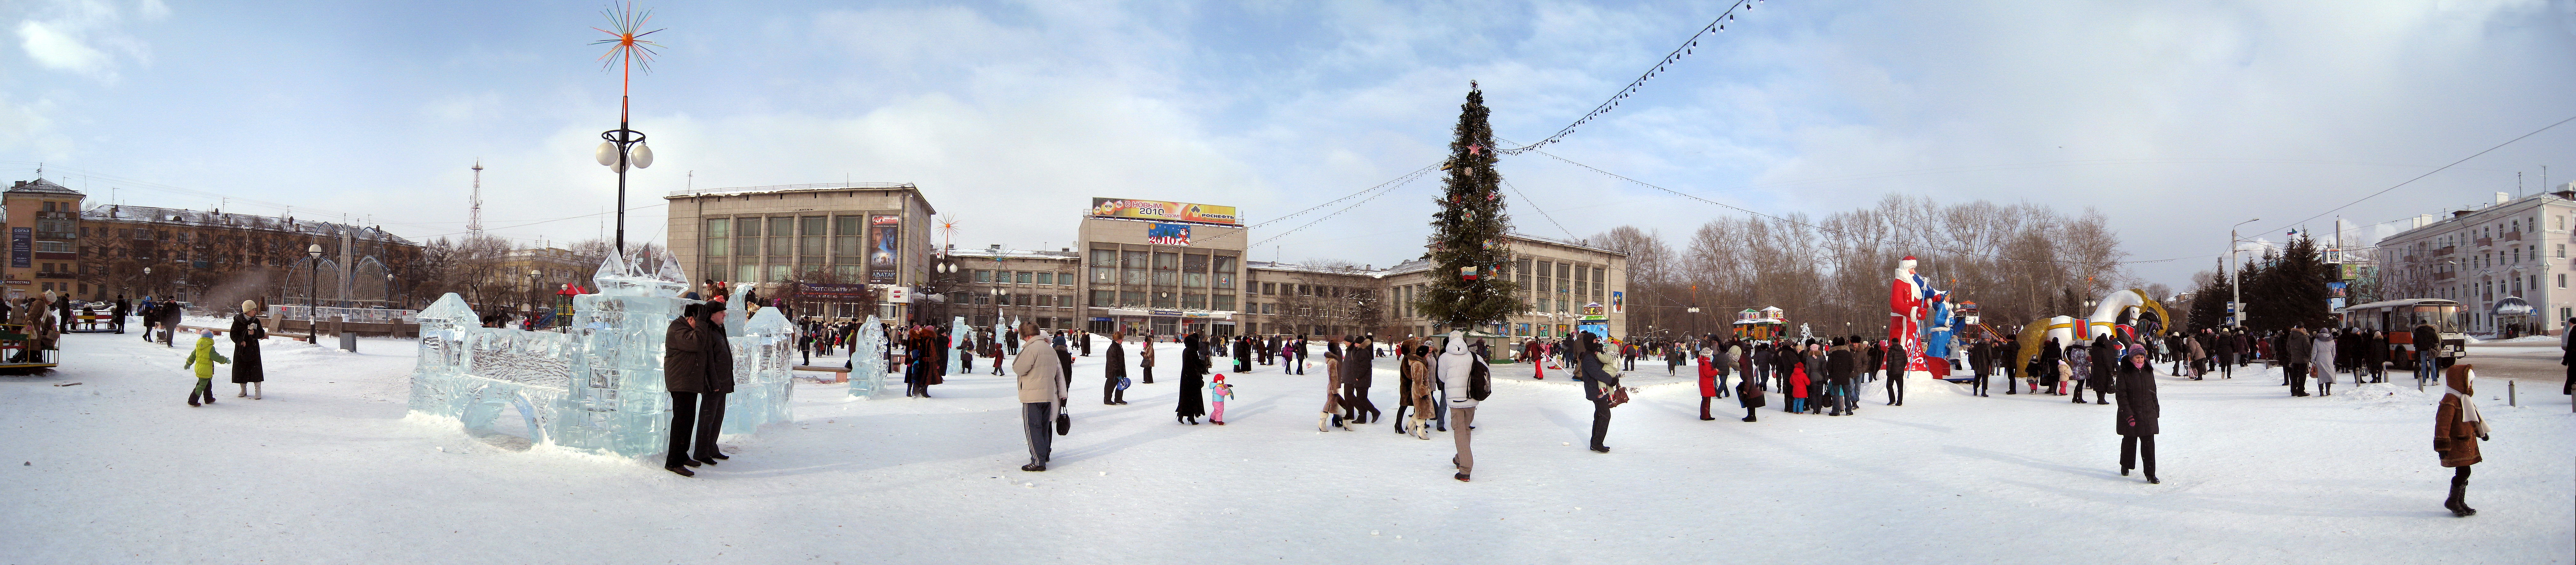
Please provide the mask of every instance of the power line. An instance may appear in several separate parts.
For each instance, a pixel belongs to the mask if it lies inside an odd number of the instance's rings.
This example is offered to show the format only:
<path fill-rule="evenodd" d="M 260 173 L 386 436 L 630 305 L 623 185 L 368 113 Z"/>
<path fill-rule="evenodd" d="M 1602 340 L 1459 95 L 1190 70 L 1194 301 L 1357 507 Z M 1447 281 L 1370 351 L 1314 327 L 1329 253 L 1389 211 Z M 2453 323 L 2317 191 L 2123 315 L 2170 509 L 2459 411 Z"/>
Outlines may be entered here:
<path fill-rule="evenodd" d="M 2276 229 L 2284 230 L 2340 210 L 2412 183 L 2495 150 L 2572 121 L 2576 121 L 2576 116 L 2572 116 L 2496 145 L 2438 168 L 2345 204 L 2293 222 Z"/>
<path fill-rule="evenodd" d="M 1496 150 L 1503 154 L 1515 155 L 1557 142 L 1568 136 L 1577 128 L 1616 108 L 1620 100 L 1626 99 L 1636 93 L 1644 83 L 1665 71 L 1668 66 L 1694 53 L 1697 44 L 1702 36 L 1722 33 L 1727 22 L 1734 20 L 1736 10 L 1741 9 L 1749 11 L 1763 0 L 1735 0 L 1727 9 L 1706 25 L 1698 29 L 1682 43 L 1615 94 L 1592 110 L 1545 139 L 1522 147 Z"/>
<path fill-rule="evenodd" d="M 1531 208 L 1539 212 L 1542 216 L 1561 230 L 1565 232 L 1569 239 L 1581 239 L 1556 220 L 1542 208 L 1538 207 L 1535 200 L 1528 197 L 1507 180 L 1503 180 L 1502 184 L 1514 192 L 1523 202 L 1528 203 Z"/>
<path fill-rule="evenodd" d="M 1361 193 L 1376 192 L 1369 196 L 1341 209 L 1298 226 L 1261 240 L 1247 247 L 1256 247 L 1335 217 L 1366 204 L 1383 195 L 1394 192 L 1394 188 L 1400 187 L 1411 183 L 1435 169 L 1436 165 L 1418 169 L 1404 176 Z M 1355 194 L 1334 201 L 1337 202 L 1358 196 L 1360 194 Z M 1306 212 L 1298 212 L 1302 214 Z"/>

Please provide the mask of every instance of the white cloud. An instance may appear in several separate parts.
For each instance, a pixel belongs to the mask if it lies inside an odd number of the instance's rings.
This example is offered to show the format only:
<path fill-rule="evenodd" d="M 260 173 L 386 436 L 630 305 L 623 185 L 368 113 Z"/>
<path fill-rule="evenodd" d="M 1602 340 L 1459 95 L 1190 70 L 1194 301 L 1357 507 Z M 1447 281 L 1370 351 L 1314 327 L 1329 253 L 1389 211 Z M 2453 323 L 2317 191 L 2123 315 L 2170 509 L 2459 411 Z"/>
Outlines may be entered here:
<path fill-rule="evenodd" d="M 109 82 L 116 81 L 119 58 L 148 63 L 149 50 L 147 44 L 122 30 L 125 18 L 122 10 L 104 0 L 59 0 L 29 10 L 30 15 L 14 26 L 21 48 L 30 60 L 45 68 L 70 72 Z M 169 16 L 170 8 L 159 0 L 145 0 L 136 6 L 136 10 L 145 20 L 157 20 Z"/>

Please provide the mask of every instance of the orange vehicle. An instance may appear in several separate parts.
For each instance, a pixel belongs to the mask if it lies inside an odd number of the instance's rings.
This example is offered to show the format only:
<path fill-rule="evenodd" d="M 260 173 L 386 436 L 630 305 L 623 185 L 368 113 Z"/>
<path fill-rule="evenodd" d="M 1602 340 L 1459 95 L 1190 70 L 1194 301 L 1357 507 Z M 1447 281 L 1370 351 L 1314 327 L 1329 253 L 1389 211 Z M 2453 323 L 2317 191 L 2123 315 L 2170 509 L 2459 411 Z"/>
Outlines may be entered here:
<path fill-rule="evenodd" d="M 2337 311 L 2344 319 L 2346 326 L 2369 331 L 2384 331 L 2388 337 L 2389 359 L 2400 367 L 2412 367 L 2419 353 L 2428 350 L 2437 355 L 2437 367 L 2448 367 L 2465 354 L 2466 335 L 2463 331 L 2458 301 L 2443 299 L 2405 299 L 2352 305 Z M 2413 342 L 2413 328 L 2427 324 L 2434 326 L 2439 337 L 2439 343 L 2419 346 Z"/>

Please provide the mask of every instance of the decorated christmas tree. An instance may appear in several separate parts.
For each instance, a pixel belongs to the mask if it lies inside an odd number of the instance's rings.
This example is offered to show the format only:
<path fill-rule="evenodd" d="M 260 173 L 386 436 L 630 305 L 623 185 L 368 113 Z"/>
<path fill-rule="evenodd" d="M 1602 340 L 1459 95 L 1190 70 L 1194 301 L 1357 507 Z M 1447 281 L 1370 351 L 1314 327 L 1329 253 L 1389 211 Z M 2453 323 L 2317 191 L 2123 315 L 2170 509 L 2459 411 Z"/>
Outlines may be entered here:
<path fill-rule="evenodd" d="M 1455 130 L 1449 159 L 1443 166 L 1445 185 L 1433 218 L 1426 259 L 1433 264 L 1430 286 L 1414 305 L 1429 318 L 1441 323 L 1443 330 L 1492 330 L 1486 325 L 1525 310 L 1514 294 L 1517 287 L 1501 275 L 1500 269 L 1511 261 L 1505 233 L 1510 223 L 1500 191 L 1501 180 L 1493 166 L 1498 160 L 1481 92 L 1472 85 Z"/>

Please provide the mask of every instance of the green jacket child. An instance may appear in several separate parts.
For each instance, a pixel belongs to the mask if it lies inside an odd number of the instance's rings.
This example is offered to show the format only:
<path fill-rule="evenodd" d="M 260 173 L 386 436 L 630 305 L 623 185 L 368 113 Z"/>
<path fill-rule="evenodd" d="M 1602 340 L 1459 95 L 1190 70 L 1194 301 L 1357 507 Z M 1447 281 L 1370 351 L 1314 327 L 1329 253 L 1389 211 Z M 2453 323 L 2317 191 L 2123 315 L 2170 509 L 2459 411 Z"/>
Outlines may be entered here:
<path fill-rule="evenodd" d="M 214 364 L 232 362 L 214 350 L 213 332 L 203 332 L 182 368 L 193 368 L 198 381 L 189 399 L 189 406 L 200 406 L 199 399 L 202 395 L 203 403 L 210 404 L 215 401 L 211 391 L 211 381 L 214 371 Z"/>

